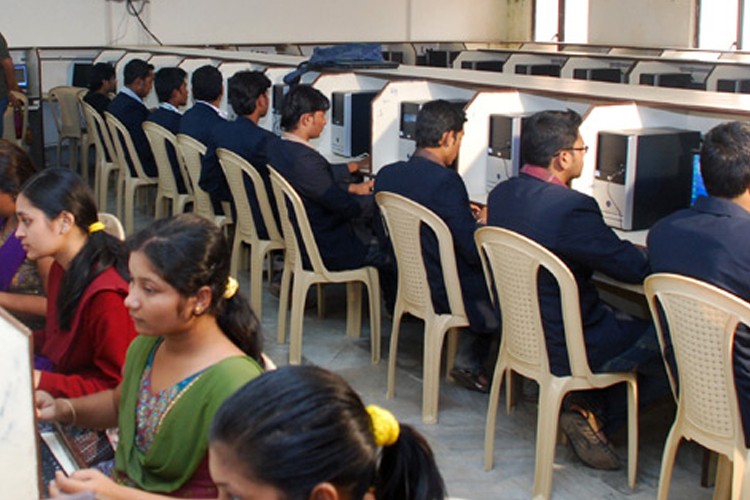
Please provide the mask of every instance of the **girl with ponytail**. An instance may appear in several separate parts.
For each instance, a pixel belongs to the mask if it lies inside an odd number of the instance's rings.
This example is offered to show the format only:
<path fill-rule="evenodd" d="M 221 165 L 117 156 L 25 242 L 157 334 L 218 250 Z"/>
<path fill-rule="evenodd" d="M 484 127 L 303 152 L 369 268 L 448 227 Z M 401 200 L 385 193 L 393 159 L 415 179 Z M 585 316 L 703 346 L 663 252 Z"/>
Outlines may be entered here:
<path fill-rule="evenodd" d="M 35 365 L 35 387 L 57 396 L 76 397 L 115 387 L 120 381 L 126 351 L 135 334 L 135 329 L 123 301 L 128 292 L 125 248 L 123 243 L 104 231 L 104 225 L 98 221 L 96 205 L 92 193 L 77 174 L 68 169 L 53 168 L 44 170 L 30 178 L 22 188 L 16 199 L 16 214 L 18 222 L 15 234 L 29 259 L 36 260 L 52 257 L 54 261 L 50 269 L 47 283 L 48 295 L 45 328 L 34 333 Z"/>
<path fill-rule="evenodd" d="M 108 498 L 150 498 L 149 492 L 179 497 L 216 498 L 218 491 L 208 473 L 208 430 L 214 414 L 226 398 L 247 382 L 262 373 L 260 324 L 243 296 L 239 293 L 236 280 L 229 276 L 230 250 L 222 232 L 211 222 L 192 214 L 159 220 L 127 240 L 129 249 L 130 290 L 125 302 L 139 335 L 128 349 L 123 382 L 114 390 L 74 400 L 43 398 L 36 399 L 41 418 L 88 427 L 105 428 L 119 424 L 119 441 L 112 480 L 93 470 L 78 471 L 68 478 L 58 475 L 52 493 L 94 490 L 97 495 Z"/>

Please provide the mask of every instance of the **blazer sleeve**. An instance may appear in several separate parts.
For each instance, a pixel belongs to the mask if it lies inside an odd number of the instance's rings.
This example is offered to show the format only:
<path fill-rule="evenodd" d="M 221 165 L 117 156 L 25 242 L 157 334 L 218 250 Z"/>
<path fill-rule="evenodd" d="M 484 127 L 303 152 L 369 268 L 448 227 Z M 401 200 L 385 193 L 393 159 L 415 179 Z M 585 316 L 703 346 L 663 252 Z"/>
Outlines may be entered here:
<path fill-rule="evenodd" d="M 323 156 L 311 150 L 297 158 L 295 181 L 295 186 L 301 195 L 322 206 L 329 211 L 336 214 L 343 219 L 350 219 L 360 216 L 363 212 L 372 211 L 373 200 L 371 196 L 360 196 L 351 194 L 337 185 L 330 166 Z"/>
<path fill-rule="evenodd" d="M 480 265 L 481 261 L 474 240 L 474 234 L 477 224 L 471 210 L 465 185 L 459 175 L 452 172 L 449 172 L 456 175 L 448 175 L 434 192 L 435 199 L 434 210 L 445 222 L 451 233 L 456 250 L 466 262 L 472 265 Z"/>

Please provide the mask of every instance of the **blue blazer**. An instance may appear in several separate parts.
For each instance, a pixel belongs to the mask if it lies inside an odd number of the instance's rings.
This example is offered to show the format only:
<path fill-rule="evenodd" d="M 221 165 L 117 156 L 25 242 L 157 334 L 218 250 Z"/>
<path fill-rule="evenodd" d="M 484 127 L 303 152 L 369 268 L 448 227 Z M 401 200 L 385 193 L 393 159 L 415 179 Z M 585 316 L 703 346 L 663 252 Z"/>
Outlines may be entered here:
<path fill-rule="evenodd" d="M 158 173 L 150 146 L 142 127 L 142 123 L 148 118 L 149 112 L 146 106 L 124 93 L 119 92 L 109 105 L 107 110 L 122 122 L 129 132 L 135 148 L 137 152 L 146 175 L 150 177 L 156 177 Z M 128 155 L 128 166 L 133 176 L 137 175 Z M 126 155 L 130 154 L 126 150 Z"/>
<path fill-rule="evenodd" d="M 182 115 L 172 110 L 165 108 L 159 107 L 149 114 L 148 120 L 157 124 L 163 127 L 176 135 L 179 133 L 180 122 Z M 176 155 L 175 151 L 171 144 L 166 144 L 167 152 L 168 156 L 176 183 L 178 192 L 183 194 L 187 193 L 183 178 Z"/>
<path fill-rule="evenodd" d="M 368 250 L 367 245 L 357 237 L 354 228 L 354 219 L 371 217 L 374 204 L 372 195 L 353 195 L 337 184 L 331 164 L 321 155 L 311 147 L 294 141 L 280 140 L 271 148 L 267 149 L 268 161 L 295 189 L 303 201 L 322 260 L 328 269 L 333 270 L 355 269 L 364 265 Z"/>
<path fill-rule="evenodd" d="M 217 124 L 212 131 L 212 140 L 216 148 L 224 148 L 236 153 L 253 165 L 262 178 L 278 225 L 278 214 L 267 168 L 268 160 L 266 153 L 267 147 L 273 147 L 279 139 L 276 135 L 260 127 L 247 118 L 241 116 L 232 122 L 227 121 Z M 254 219 L 258 224 L 257 230 L 259 237 L 265 239 L 268 235 L 260 210 L 254 187 L 249 178 L 245 176 L 245 187 Z"/>
<path fill-rule="evenodd" d="M 578 286 L 586 347 L 590 367 L 595 371 L 607 361 L 617 356 L 633 345 L 646 328 L 632 328 L 633 322 L 620 321 L 611 308 L 602 302 L 591 280 L 594 271 L 598 271 L 620 281 L 639 284 L 649 274 L 649 265 L 645 254 L 629 242 L 621 240 L 605 223 L 597 203 L 592 197 L 566 187 L 546 182 L 523 173 L 497 185 L 488 196 L 488 224 L 512 230 L 532 239 L 553 252 L 567 264 L 575 278 Z M 566 375 L 570 373 L 562 321 L 559 291 L 548 272 L 539 277 L 540 303 L 551 371 L 557 375 Z"/>
<path fill-rule="evenodd" d="M 377 173 L 374 192 L 392 192 L 406 197 L 433 211 L 446 223 L 452 234 L 464 305 L 470 324 L 470 330 L 480 334 L 498 334 L 500 329 L 499 316 L 489 297 L 479 255 L 474 240 L 474 235 L 477 225 L 471 210 L 465 185 L 458 173 L 423 157 L 415 155 L 407 162 L 399 162 L 385 166 Z M 439 313 L 448 312 L 448 302 L 441 269 L 437 241 L 433 233 L 425 231 L 422 237 L 423 254 L 434 306 Z M 390 248 L 383 231 L 377 231 L 382 248 Z"/>
<path fill-rule="evenodd" d="M 668 272 L 689 276 L 710 283 L 750 302 L 750 213 L 729 200 L 712 197 L 699 197 L 692 208 L 681 210 L 657 222 L 648 234 L 648 246 L 652 270 L 656 272 Z M 734 346 L 734 365 L 735 381 L 745 437 L 746 446 L 750 446 L 750 333 L 747 328 L 740 328 L 736 332 Z"/>
<path fill-rule="evenodd" d="M 216 156 L 212 133 L 213 128 L 219 124 L 227 122 L 213 108 L 203 102 L 196 102 L 191 108 L 184 113 L 180 122 L 180 133 L 185 134 L 197 140 L 206 146 L 207 152 L 203 157 L 199 186 L 210 195 L 215 210 L 220 210 L 216 213 L 221 213 L 221 201 L 231 201 L 232 199 L 227 183 Z"/>

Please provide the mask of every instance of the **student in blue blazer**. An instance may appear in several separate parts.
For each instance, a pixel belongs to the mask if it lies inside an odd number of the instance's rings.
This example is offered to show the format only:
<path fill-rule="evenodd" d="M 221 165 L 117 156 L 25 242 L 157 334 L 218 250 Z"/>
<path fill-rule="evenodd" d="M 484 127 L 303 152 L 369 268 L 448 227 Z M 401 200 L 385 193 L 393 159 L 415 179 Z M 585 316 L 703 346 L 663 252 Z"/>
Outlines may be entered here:
<path fill-rule="evenodd" d="M 175 67 L 165 67 L 155 72 L 154 85 L 160 103 L 158 108 L 150 113 L 148 120 L 162 126 L 173 134 L 178 135 L 182 114 L 179 108 L 187 104 L 188 94 L 186 78 L 187 74 L 183 69 Z M 187 192 L 175 151 L 171 144 L 166 144 L 167 152 L 177 186 L 178 192 L 183 194 Z"/>

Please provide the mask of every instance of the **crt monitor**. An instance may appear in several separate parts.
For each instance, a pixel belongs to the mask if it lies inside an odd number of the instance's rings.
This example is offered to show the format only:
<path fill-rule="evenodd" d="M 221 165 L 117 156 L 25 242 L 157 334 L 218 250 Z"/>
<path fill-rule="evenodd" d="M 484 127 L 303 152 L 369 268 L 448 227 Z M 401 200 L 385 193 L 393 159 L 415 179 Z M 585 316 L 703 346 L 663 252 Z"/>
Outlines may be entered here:
<path fill-rule="evenodd" d="M 74 63 L 73 67 L 72 82 L 72 86 L 79 87 L 87 88 L 89 85 L 90 75 L 94 64 L 88 63 Z"/>
<path fill-rule="evenodd" d="M 28 88 L 28 69 L 26 64 L 15 64 L 14 67 L 15 78 L 17 82 L 20 89 L 24 89 Z"/>
<path fill-rule="evenodd" d="M 700 168 L 700 152 L 693 153 L 692 179 L 691 198 L 691 206 L 695 203 L 698 197 L 703 196 L 708 196 L 703 180 Z"/>

